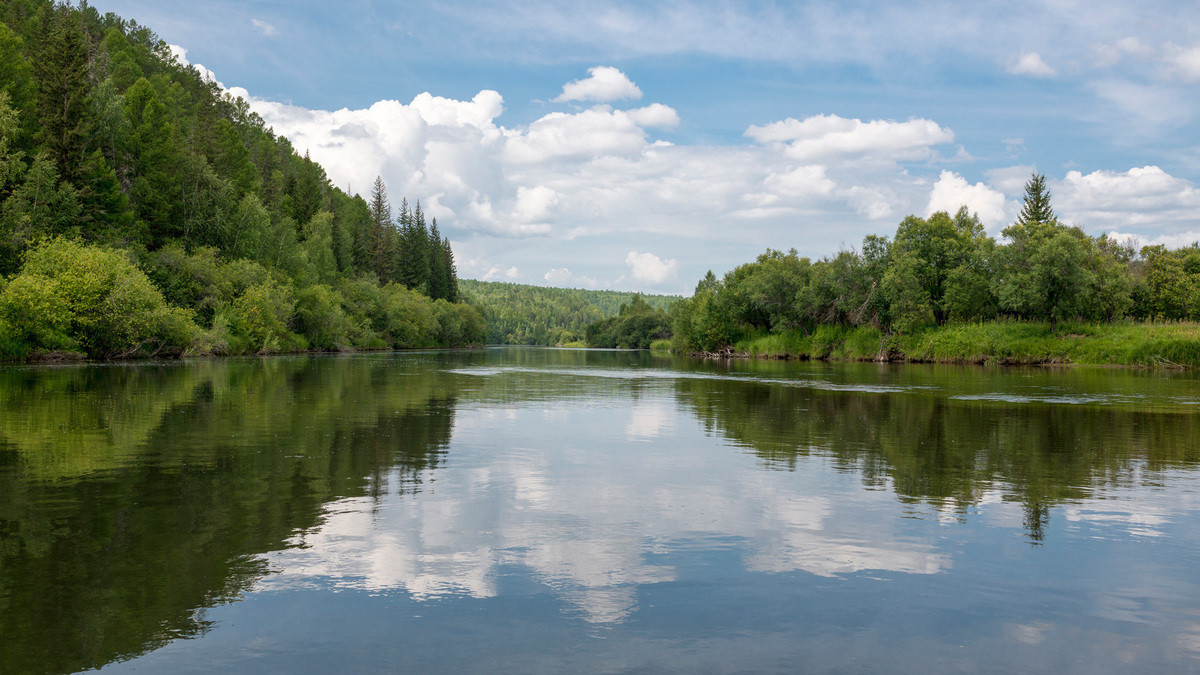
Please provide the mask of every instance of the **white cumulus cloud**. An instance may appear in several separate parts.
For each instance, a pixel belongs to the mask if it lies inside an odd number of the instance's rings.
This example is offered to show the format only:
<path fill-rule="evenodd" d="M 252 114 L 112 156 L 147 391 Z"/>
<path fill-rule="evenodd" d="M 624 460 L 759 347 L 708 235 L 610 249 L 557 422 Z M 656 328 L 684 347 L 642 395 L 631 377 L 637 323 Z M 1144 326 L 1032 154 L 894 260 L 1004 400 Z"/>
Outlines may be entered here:
<path fill-rule="evenodd" d="M 1037 78 L 1047 78 L 1057 76 L 1057 71 L 1046 63 L 1037 52 L 1026 52 L 1017 60 L 1010 65 L 1007 70 L 1010 74 L 1031 76 Z"/>
<path fill-rule="evenodd" d="M 633 277 L 638 280 L 649 284 L 656 285 L 674 278 L 678 272 L 679 264 L 677 260 L 673 259 L 664 260 L 649 252 L 641 253 L 634 251 L 630 251 L 625 261 Z"/>
<path fill-rule="evenodd" d="M 836 115 L 815 115 L 802 120 L 790 118 L 760 126 L 751 125 L 744 134 L 757 142 L 784 145 L 789 157 L 799 160 L 810 160 L 851 156 L 868 156 L 896 161 L 928 158 L 934 154 L 932 147 L 952 142 L 954 133 L 932 121 L 924 119 L 913 119 L 903 122 L 884 120 L 867 121 L 843 118 Z"/>
<path fill-rule="evenodd" d="M 365 195 L 377 174 L 384 178 L 394 203 L 402 196 L 421 200 L 422 207 L 454 241 L 462 275 L 494 279 L 530 278 L 512 270 L 553 270 L 531 276 L 553 284 L 596 287 L 609 278 L 620 287 L 683 291 L 703 268 L 737 264 L 765 246 L 801 248 L 806 255 L 821 256 L 872 233 L 889 234 L 903 214 L 943 208 L 953 211 L 964 202 L 991 226 L 1012 210 L 1033 167 L 1017 166 L 986 171 L 983 183 L 937 166 L 956 159 L 942 148 L 956 139 L 953 131 L 930 119 L 864 120 L 828 114 L 774 121 L 746 128 L 747 144 L 674 145 L 655 138 L 655 130 L 680 124 L 679 112 L 659 103 L 623 110 L 604 104 L 571 112 L 552 112 L 524 124 L 500 125 L 505 101 L 497 91 L 483 90 L 467 101 L 421 93 L 408 102 L 384 100 L 362 109 L 317 110 L 251 97 L 246 90 L 233 88 L 267 124 L 324 167 L 334 184 Z M 1153 166 L 1124 171 L 1074 172 L 1057 181 L 1050 175 L 1056 210 L 1092 231 L 1143 229 L 1152 236 L 1200 229 L 1196 187 Z M 669 237 L 678 258 L 696 259 L 699 272 L 647 252 Z M 586 267 L 587 277 L 570 272 L 596 259 L 610 262 Z M 537 237 L 536 246 L 517 241 Z"/>
<path fill-rule="evenodd" d="M 1061 217 L 1091 229 L 1115 229 L 1124 227 L 1168 229 L 1162 235 L 1172 235 L 1179 231 L 1194 229 L 1200 222 L 1200 191 L 1190 181 L 1170 175 L 1157 166 L 1134 167 L 1124 172 L 1108 171 L 1095 171 L 1085 174 L 1079 171 L 1069 171 L 1062 181 L 1051 181 L 1053 202 Z"/>
<path fill-rule="evenodd" d="M 567 83 L 563 87 L 562 93 L 553 99 L 553 102 L 586 101 L 595 102 L 606 102 L 629 99 L 640 99 L 643 94 L 627 75 L 616 68 L 607 66 L 597 66 L 588 69 L 589 77 Z"/>
<path fill-rule="evenodd" d="M 940 210 L 954 214 L 960 207 L 965 206 L 973 213 L 977 213 L 984 225 L 991 229 L 1007 221 L 1006 199 L 1003 193 L 981 182 L 971 184 L 954 172 L 943 170 L 938 180 L 933 186 L 926 211 L 926 216 Z"/>

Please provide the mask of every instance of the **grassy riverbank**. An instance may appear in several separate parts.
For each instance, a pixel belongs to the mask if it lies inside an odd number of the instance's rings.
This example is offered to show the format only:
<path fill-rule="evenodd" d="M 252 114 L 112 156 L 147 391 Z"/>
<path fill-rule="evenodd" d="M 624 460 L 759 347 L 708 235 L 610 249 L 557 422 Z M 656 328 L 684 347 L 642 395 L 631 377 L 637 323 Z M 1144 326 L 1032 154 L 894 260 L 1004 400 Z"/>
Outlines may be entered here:
<path fill-rule="evenodd" d="M 1061 364 L 1181 367 L 1200 367 L 1200 323 L 1122 323 L 1114 324 L 1060 323 L 1053 330 L 1048 323 L 1006 321 L 955 324 L 887 335 L 875 328 L 822 326 L 809 334 L 797 331 L 771 333 L 740 340 L 732 346 L 737 355 L 765 358 L 851 360 L 878 360 L 948 363 Z"/>

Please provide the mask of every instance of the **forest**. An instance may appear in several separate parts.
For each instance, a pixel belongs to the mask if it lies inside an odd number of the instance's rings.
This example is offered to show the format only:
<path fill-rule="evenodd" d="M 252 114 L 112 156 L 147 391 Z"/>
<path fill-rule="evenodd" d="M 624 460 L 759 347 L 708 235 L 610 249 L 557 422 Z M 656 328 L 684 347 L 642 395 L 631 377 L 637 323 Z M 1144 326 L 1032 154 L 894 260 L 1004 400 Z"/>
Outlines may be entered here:
<path fill-rule="evenodd" d="M 273 132 L 247 105 L 175 58 L 166 44 L 147 28 L 82 3 L 77 6 L 45 0 L 6 0 L 0 7 L 0 359 L 83 356 L 100 359 L 189 354 L 229 354 L 448 346 L 478 343 L 484 338 L 483 316 L 459 299 L 453 252 L 434 219 L 428 221 L 419 203 L 403 200 L 394 213 L 384 182 L 377 178 L 368 200 L 333 186 L 321 167 Z"/>
<path fill-rule="evenodd" d="M 1200 321 L 1200 244 L 1172 250 L 1162 246 L 1136 247 L 1103 235 L 1094 237 L 1057 219 L 1044 176 L 1036 174 L 1027 181 L 1022 212 L 999 241 L 986 233 L 978 217 L 962 207 L 955 215 L 940 211 L 924 218 L 909 215 L 891 238 L 867 235 L 860 250 L 848 250 L 814 261 L 792 252 L 768 251 L 718 278 L 710 271 L 697 285 L 693 296 L 672 308 L 673 349 L 687 352 L 729 350 L 785 356 L 967 361 L 1006 360 L 1041 362 L 1059 359 L 1079 362 L 1200 364 L 1200 331 L 1193 322 Z"/>
<path fill-rule="evenodd" d="M 620 315 L 624 306 L 639 297 L 643 307 L 653 310 L 666 311 L 679 297 L 663 295 L 641 295 L 628 292 L 554 288 L 502 282 L 488 282 L 463 279 L 460 283 L 462 296 L 482 311 L 487 327 L 487 343 L 492 344 L 507 344 L 553 346 L 560 345 L 583 346 L 588 328 L 592 323 Z"/>

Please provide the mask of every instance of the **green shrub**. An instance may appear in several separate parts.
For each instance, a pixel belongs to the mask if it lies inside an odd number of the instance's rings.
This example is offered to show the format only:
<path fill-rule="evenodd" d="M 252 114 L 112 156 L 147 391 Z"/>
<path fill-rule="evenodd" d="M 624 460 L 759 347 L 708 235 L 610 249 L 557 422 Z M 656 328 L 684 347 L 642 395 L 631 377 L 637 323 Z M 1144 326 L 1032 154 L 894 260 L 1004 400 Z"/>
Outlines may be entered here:
<path fill-rule="evenodd" d="M 28 343 L 18 338 L 6 321 L 0 318 L 0 361 L 5 361 L 20 360 L 26 358 L 29 352 Z"/>
<path fill-rule="evenodd" d="M 229 273 L 229 266 L 219 261 L 217 249 L 209 247 L 201 248 L 189 255 L 179 243 L 171 242 L 161 249 L 144 257 L 148 276 L 162 292 L 166 301 L 173 306 L 193 308 L 204 325 L 210 325 L 217 309 L 231 301 L 235 294 L 234 276 Z"/>
<path fill-rule="evenodd" d="M 67 300 L 61 292 L 57 281 L 43 276 L 22 274 L 8 284 L 0 295 L 0 320 L 6 323 L 8 339 L 23 345 L 26 352 L 30 350 L 73 350 L 79 347 L 68 335 L 72 314 Z"/>
<path fill-rule="evenodd" d="M 326 350 L 347 350 L 352 346 L 350 336 L 353 331 L 353 324 L 342 308 L 342 297 L 328 286 L 323 284 L 317 284 L 300 290 L 296 295 L 295 316 L 296 330 L 309 341 L 311 347 Z"/>
<path fill-rule="evenodd" d="M 415 348 L 435 346 L 439 330 L 439 321 L 435 318 L 432 305 L 426 297 L 397 284 L 390 284 L 383 289 L 385 318 L 384 336 L 394 348 Z"/>
<path fill-rule="evenodd" d="M 77 346 L 94 359 L 182 352 L 198 334 L 190 311 L 169 307 L 160 292 L 143 272 L 122 252 L 59 238 L 44 242 L 27 252 L 25 264 L 20 273 L 5 289 L 0 304 L 10 326 L 34 349 L 69 349 Z"/>
<path fill-rule="evenodd" d="M 259 353 L 268 353 L 300 349 L 303 341 L 289 329 L 295 310 L 296 302 L 290 287 L 269 282 L 251 286 L 233 302 L 230 308 L 228 320 L 233 333 L 244 342 L 244 347 L 238 350 Z"/>

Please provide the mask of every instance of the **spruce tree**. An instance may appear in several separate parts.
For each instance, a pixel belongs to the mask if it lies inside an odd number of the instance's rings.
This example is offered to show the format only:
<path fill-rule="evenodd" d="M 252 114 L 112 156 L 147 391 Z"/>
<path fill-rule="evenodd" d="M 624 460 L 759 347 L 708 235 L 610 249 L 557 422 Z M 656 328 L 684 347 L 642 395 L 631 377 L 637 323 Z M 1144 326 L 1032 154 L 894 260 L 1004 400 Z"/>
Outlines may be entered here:
<path fill-rule="evenodd" d="M 453 303 L 459 302 L 459 292 L 456 268 L 452 249 L 448 237 L 441 242 L 444 250 L 444 266 L 443 271 L 447 279 L 446 283 L 447 291 L 446 300 Z"/>
<path fill-rule="evenodd" d="M 431 222 L 428 245 L 429 249 L 430 272 L 429 277 L 429 296 L 434 299 L 447 299 L 450 290 L 445 271 L 447 262 L 445 258 L 445 250 L 437 224 L 436 217 Z"/>
<path fill-rule="evenodd" d="M 412 215 L 409 209 L 407 199 L 403 198 L 399 215 L 397 219 L 398 229 L 398 242 L 396 254 L 396 268 L 397 280 L 404 285 L 408 286 L 413 275 L 413 261 L 411 249 L 412 229 Z"/>
<path fill-rule="evenodd" d="M 355 195 L 347 208 L 347 216 L 350 228 L 353 232 L 353 256 L 356 269 L 360 274 L 374 270 L 374 231 L 369 204 L 359 195 Z"/>
<path fill-rule="evenodd" d="M 16 113 L 19 125 L 16 134 L 10 141 L 11 147 L 22 150 L 31 150 L 38 124 L 35 109 L 35 98 L 36 90 L 31 67 L 23 51 L 25 47 L 23 40 L 6 25 L 0 21 L 0 92 L 7 92 L 10 106 Z"/>
<path fill-rule="evenodd" d="M 411 258 L 411 266 L 402 282 L 408 287 L 425 293 L 429 292 L 430 270 L 430 264 L 429 235 L 424 214 L 418 201 L 410 216 L 410 229 L 409 238 L 405 243 Z"/>
<path fill-rule="evenodd" d="M 386 272 L 390 266 L 385 259 L 389 242 L 387 234 L 391 229 L 391 208 L 387 196 L 387 189 L 382 177 L 378 175 L 373 185 L 370 203 L 371 233 L 373 261 L 372 266 L 381 283 L 385 282 Z"/>
<path fill-rule="evenodd" d="M 1025 225 L 1049 223 L 1056 221 L 1056 216 L 1051 206 L 1050 199 L 1051 195 L 1047 188 L 1044 174 L 1034 173 L 1025 185 L 1024 203 L 1016 225 Z"/>
<path fill-rule="evenodd" d="M 78 178 L 91 141 L 94 112 L 91 98 L 92 84 L 89 75 L 89 47 L 87 37 L 69 5 L 44 6 L 37 16 L 41 26 L 37 36 L 37 58 L 32 60 L 33 73 L 37 83 L 36 106 L 41 125 L 41 138 L 62 179 L 73 183 Z"/>

